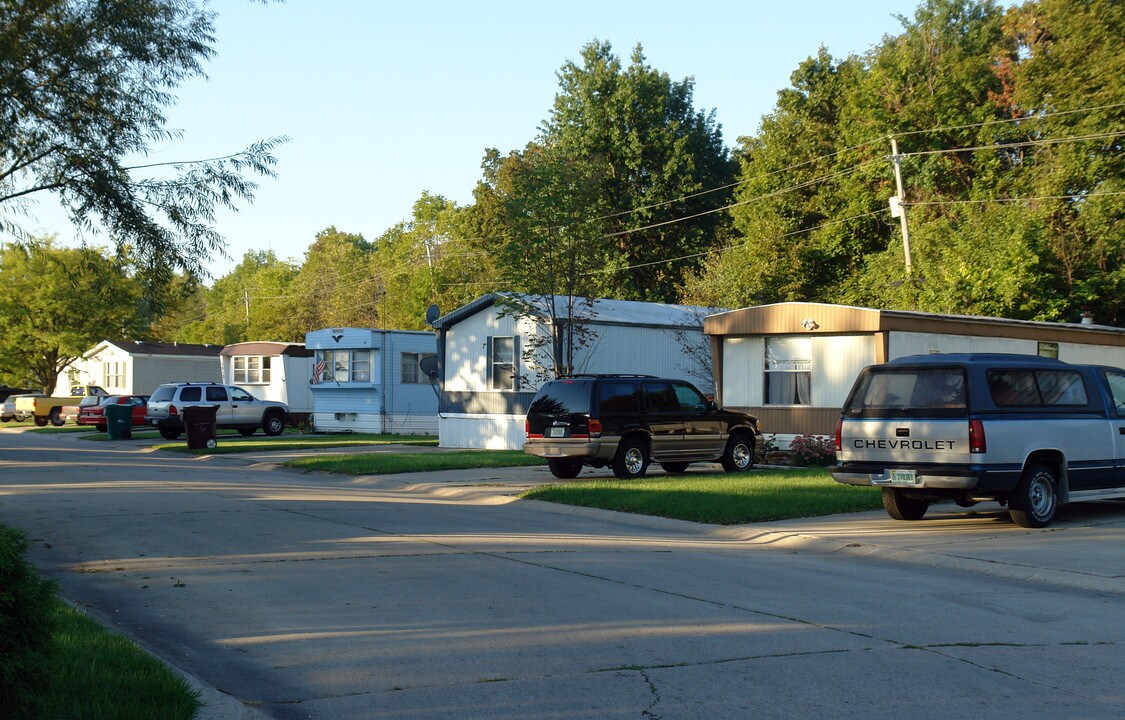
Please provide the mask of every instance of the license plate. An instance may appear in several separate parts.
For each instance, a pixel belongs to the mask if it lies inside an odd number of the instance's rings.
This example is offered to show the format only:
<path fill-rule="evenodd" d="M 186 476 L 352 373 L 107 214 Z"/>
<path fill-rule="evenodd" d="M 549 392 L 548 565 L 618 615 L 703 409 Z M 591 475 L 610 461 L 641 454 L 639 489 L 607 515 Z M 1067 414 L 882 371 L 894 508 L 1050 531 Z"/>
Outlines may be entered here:
<path fill-rule="evenodd" d="M 890 475 L 889 479 L 891 484 L 916 484 L 917 480 L 916 471 L 912 469 L 906 470 L 900 469 L 890 470 Z"/>
<path fill-rule="evenodd" d="M 550 427 L 549 430 L 548 436 L 554 438 L 561 438 L 567 436 L 567 428 L 563 427 Z"/>

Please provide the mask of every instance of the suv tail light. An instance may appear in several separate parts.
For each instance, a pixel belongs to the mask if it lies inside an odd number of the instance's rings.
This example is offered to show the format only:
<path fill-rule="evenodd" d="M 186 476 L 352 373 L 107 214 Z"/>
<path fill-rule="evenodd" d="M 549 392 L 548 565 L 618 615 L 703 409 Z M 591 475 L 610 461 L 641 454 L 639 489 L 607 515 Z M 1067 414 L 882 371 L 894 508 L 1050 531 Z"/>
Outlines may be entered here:
<path fill-rule="evenodd" d="M 169 405 L 168 409 L 168 413 L 170 416 L 178 414 L 178 410 L 175 405 Z"/>
<path fill-rule="evenodd" d="M 971 454 L 980 454 L 986 452 L 986 441 L 985 432 L 982 420 L 978 419 L 970 419 L 969 424 L 969 445 Z"/>
<path fill-rule="evenodd" d="M 590 419 L 588 422 L 589 437 L 594 438 L 600 438 L 602 431 L 602 424 L 600 420 L 594 419 Z"/>

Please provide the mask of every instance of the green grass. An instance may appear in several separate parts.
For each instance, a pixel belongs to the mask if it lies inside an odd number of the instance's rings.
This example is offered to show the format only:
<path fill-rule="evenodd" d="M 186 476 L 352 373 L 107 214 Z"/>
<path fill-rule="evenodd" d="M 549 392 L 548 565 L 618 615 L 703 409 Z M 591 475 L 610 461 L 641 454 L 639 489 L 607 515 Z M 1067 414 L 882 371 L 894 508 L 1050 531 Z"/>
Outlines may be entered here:
<path fill-rule="evenodd" d="M 315 471 L 333 472 L 351 475 L 367 475 L 498 467 L 510 467 L 544 465 L 545 461 L 516 450 L 477 450 L 473 451 L 453 451 L 413 453 L 382 453 L 298 458 L 284 463 L 286 467 Z"/>
<path fill-rule="evenodd" d="M 173 720 L 191 720 L 200 707 L 195 692 L 181 679 L 160 662 L 142 651 L 136 644 L 120 635 L 110 632 L 84 614 L 57 601 L 56 621 L 47 676 L 51 680 L 44 684 L 41 705 L 45 710 L 42 717 L 75 720 L 147 720 L 154 718 Z"/>
<path fill-rule="evenodd" d="M 689 473 L 683 475 L 646 477 L 639 480 L 587 480 L 544 486 L 527 491 L 519 497 L 713 524 L 734 524 L 825 515 L 881 508 L 881 493 L 879 489 L 843 485 L 835 482 L 824 468 L 784 470 L 755 470 L 748 473 L 701 474 Z"/>
<path fill-rule="evenodd" d="M 238 434 L 224 434 L 220 431 L 217 435 L 217 447 L 210 450 L 195 450 L 187 448 L 185 435 L 176 441 L 155 445 L 157 449 L 196 454 L 222 454 L 343 447 L 391 445 L 424 446 L 437 446 L 438 440 L 435 436 L 376 434 L 366 433 L 269 437 L 258 434 L 254 436 L 244 437 Z"/>

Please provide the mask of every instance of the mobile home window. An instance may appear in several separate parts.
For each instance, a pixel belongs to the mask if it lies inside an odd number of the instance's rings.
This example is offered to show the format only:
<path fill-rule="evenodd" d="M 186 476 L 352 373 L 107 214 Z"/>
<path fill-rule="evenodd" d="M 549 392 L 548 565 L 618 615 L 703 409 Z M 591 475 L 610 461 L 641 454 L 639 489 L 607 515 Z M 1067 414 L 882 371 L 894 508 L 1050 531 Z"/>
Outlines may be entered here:
<path fill-rule="evenodd" d="M 318 375 L 319 382 L 314 384 L 331 383 L 335 384 L 354 383 L 371 383 L 374 351 L 370 350 L 325 350 L 316 352 L 316 371 Z"/>
<path fill-rule="evenodd" d="M 513 390 L 518 389 L 518 380 L 515 361 L 515 337 L 492 337 L 490 351 L 490 388 L 498 390 Z"/>
<path fill-rule="evenodd" d="M 107 362 L 105 365 L 105 381 L 104 383 L 106 387 L 125 387 L 125 362 Z"/>
<path fill-rule="evenodd" d="M 267 356 L 233 356 L 233 382 L 245 384 L 266 384 L 270 382 L 271 357 Z"/>
<path fill-rule="evenodd" d="M 428 378 L 421 372 L 420 367 L 421 360 L 428 357 L 435 357 L 434 353 L 402 353 L 401 358 L 402 362 L 401 381 L 404 384 L 415 384 L 428 382 Z"/>
<path fill-rule="evenodd" d="M 764 395 L 766 404 L 785 405 L 806 405 L 810 403 L 810 395 L 812 360 L 812 338 L 802 337 L 777 337 L 765 339 Z"/>

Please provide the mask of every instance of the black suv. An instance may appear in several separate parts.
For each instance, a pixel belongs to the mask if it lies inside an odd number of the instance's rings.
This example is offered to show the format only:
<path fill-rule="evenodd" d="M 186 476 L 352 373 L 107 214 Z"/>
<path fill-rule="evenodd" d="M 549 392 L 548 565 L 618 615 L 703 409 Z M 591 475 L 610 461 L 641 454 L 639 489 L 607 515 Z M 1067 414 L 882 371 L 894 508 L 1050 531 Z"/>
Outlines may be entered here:
<path fill-rule="evenodd" d="M 755 416 L 721 409 L 688 382 L 645 375 L 575 375 L 547 382 L 536 394 L 527 413 L 525 453 L 546 458 L 553 474 L 560 478 L 576 478 L 584 465 L 600 468 L 609 465 L 618 478 L 643 477 L 651 460 L 658 462 L 667 472 L 682 473 L 691 461 L 721 462 L 726 471 L 749 470 L 753 465 L 756 437 L 761 434 Z"/>

